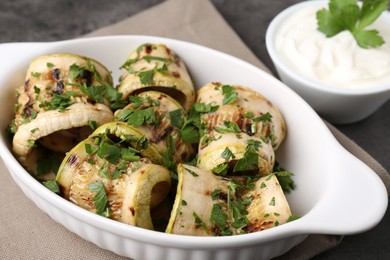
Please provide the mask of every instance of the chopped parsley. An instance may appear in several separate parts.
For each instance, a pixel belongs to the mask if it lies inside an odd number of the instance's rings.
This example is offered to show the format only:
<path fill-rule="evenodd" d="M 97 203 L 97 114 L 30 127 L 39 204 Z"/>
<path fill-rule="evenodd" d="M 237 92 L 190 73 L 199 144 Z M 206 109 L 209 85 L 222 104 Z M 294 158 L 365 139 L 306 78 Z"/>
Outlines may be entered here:
<path fill-rule="evenodd" d="M 142 84 L 147 85 L 152 85 L 153 83 L 153 78 L 155 71 L 153 68 L 152 70 L 144 71 L 139 72 L 138 75 Z"/>
<path fill-rule="evenodd" d="M 98 127 L 98 125 L 96 121 L 92 120 L 88 120 L 88 124 L 92 130 L 96 130 Z"/>
<path fill-rule="evenodd" d="M 41 73 L 37 72 L 31 72 L 31 76 L 38 78 L 41 76 Z"/>
<path fill-rule="evenodd" d="M 261 116 L 251 119 L 255 122 L 263 122 L 265 124 L 272 122 L 272 115 L 268 112 L 264 114 L 261 115 Z"/>
<path fill-rule="evenodd" d="M 198 126 L 198 117 L 194 117 L 196 116 L 192 114 L 189 115 L 191 116 L 186 117 L 183 110 L 182 109 L 178 109 L 173 111 L 169 112 L 169 116 L 171 121 L 171 124 L 177 128 L 178 128 L 180 135 L 181 139 L 186 143 L 191 144 L 195 144 L 199 142 L 199 130 L 197 124 Z"/>
<path fill-rule="evenodd" d="M 194 171 L 187 168 L 184 169 L 194 177 L 198 177 L 199 175 Z"/>
<path fill-rule="evenodd" d="M 88 96 L 90 100 L 100 103 L 104 103 L 105 98 L 111 102 L 111 108 L 122 108 L 125 104 L 121 100 L 122 94 L 117 91 L 107 80 L 104 80 L 94 65 L 91 60 L 87 59 L 87 67 L 80 66 L 76 64 L 72 64 L 69 68 L 70 72 L 69 77 L 72 81 L 67 84 L 78 86 L 81 92 Z M 99 85 L 92 85 L 92 79 L 96 80 Z"/>
<path fill-rule="evenodd" d="M 292 177 L 294 174 L 290 172 L 285 170 L 284 168 L 280 166 L 280 164 L 276 161 L 273 168 L 273 173 L 277 178 L 284 192 L 289 193 L 293 190 L 295 189 L 295 183 Z"/>
<path fill-rule="evenodd" d="M 275 197 L 272 197 L 272 198 L 269 203 L 270 206 L 275 206 Z"/>
<path fill-rule="evenodd" d="M 216 235 L 221 235 L 223 236 L 232 235 L 232 231 L 229 229 L 228 220 L 228 216 L 225 211 L 224 206 L 225 208 L 225 203 L 217 203 L 215 204 L 214 204 L 211 212 L 210 219 L 211 224 L 215 225 L 215 226 L 214 230 L 218 230 L 218 232 L 216 232 Z"/>
<path fill-rule="evenodd" d="M 253 140 L 248 140 L 248 144 L 244 153 L 243 157 L 238 160 L 237 161 L 234 167 L 233 172 L 246 171 L 250 171 L 258 169 L 259 159 L 258 151 L 260 144 L 260 142 Z"/>
<path fill-rule="evenodd" d="M 168 138 L 167 142 L 168 146 L 166 150 L 164 151 L 162 159 L 163 160 L 163 164 L 166 168 L 170 170 L 175 171 L 177 166 L 174 160 L 175 147 L 176 143 L 176 138 L 175 138 L 171 135 L 169 135 Z"/>
<path fill-rule="evenodd" d="M 301 216 L 297 215 L 294 214 L 290 216 L 287 221 L 288 222 L 294 221 L 300 218 L 300 217 Z"/>
<path fill-rule="evenodd" d="M 50 181 L 46 181 L 42 182 L 43 185 L 50 190 L 55 193 L 58 194 L 60 193 L 60 188 L 58 182 L 55 180 L 48 180 Z"/>
<path fill-rule="evenodd" d="M 197 214 L 196 212 L 193 212 L 193 215 L 196 229 L 197 228 L 203 228 L 206 233 L 210 235 L 209 230 L 206 225 L 203 221 Z"/>
<path fill-rule="evenodd" d="M 195 111 L 201 113 L 208 113 L 217 111 L 219 107 L 218 105 L 214 106 L 211 103 L 207 104 L 200 102 L 196 102 L 193 106 Z"/>
<path fill-rule="evenodd" d="M 238 93 L 235 91 L 233 86 L 227 85 L 223 85 L 222 88 L 222 92 L 224 96 L 223 101 L 223 105 L 235 103 L 237 101 L 238 97 Z"/>
<path fill-rule="evenodd" d="M 214 200 L 220 199 L 219 198 L 222 191 L 220 190 L 222 189 L 216 189 L 212 192 L 211 196 L 213 201 Z"/>
<path fill-rule="evenodd" d="M 227 147 L 226 146 L 224 150 L 221 154 L 221 157 L 224 159 L 228 160 L 230 159 L 234 159 L 235 157 L 234 153 Z"/>
<path fill-rule="evenodd" d="M 105 217 L 109 217 L 110 215 L 110 210 L 108 206 L 108 198 L 103 182 L 99 181 L 93 183 L 90 183 L 88 186 L 91 193 L 96 193 L 94 197 L 93 196 L 94 205 L 96 209 L 97 214 Z"/>
<path fill-rule="evenodd" d="M 89 157 L 87 160 L 90 164 L 95 164 L 95 160 L 93 158 L 95 155 L 106 161 L 107 163 L 114 164 L 116 168 L 108 172 L 109 168 L 102 166 L 101 175 L 106 178 L 119 179 L 124 172 L 128 171 L 129 163 L 133 162 L 137 162 L 141 158 L 138 150 L 130 146 L 122 146 L 122 142 L 127 142 L 134 141 L 134 137 L 130 136 L 122 136 L 120 141 L 114 141 L 109 138 L 107 131 L 106 132 L 93 137 L 94 138 L 93 142 L 89 143 L 85 143 L 84 148 Z"/>
<path fill-rule="evenodd" d="M 130 106 L 121 110 L 119 114 L 116 116 L 117 120 L 124 122 L 135 127 L 139 127 L 144 124 L 157 126 L 160 125 L 160 122 L 163 115 L 160 115 L 158 111 L 153 107 L 160 106 L 159 102 L 156 100 L 151 100 L 149 97 L 145 98 L 137 96 L 130 96 Z"/>
<path fill-rule="evenodd" d="M 61 95 L 56 93 L 53 93 L 53 95 L 51 101 L 42 101 L 39 106 L 39 107 L 44 109 L 47 110 L 57 110 L 61 112 L 63 112 L 67 109 L 66 108 L 75 103 L 74 99 L 71 98 L 73 94 L 73 93 L 67 94 L 69 93 L 65 92 Z"/>
<path fill-rule="evenodd" d="M 212 169 L 212 172 L 216 173 L 216 174 L 224 176 L 225 174 L 226 176 L 228 172 L 229 166 L 227 163 L 223 163 L 221 164 L 220 164 L 216 166 Z"/>
<path fill-rule="evenodd" d="M 225 133 L 240 133 L 241 131 L 241 129 L 237 123 L 229 121 L 224 121 L 222 126 L 221 127 L 217 127 L 216 126 L 215 131 L 222 134 Z"/>

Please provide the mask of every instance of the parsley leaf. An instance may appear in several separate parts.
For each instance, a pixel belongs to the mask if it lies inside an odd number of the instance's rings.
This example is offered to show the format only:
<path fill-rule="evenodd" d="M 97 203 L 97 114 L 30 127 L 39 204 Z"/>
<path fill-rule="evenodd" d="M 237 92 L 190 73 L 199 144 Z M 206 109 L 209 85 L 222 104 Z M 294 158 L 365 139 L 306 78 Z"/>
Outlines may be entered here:
<path fill-rule="evenodd" d="M 154 111 L 152 107 L 149 107 L 144 109 L 138 110 L 132 110 L 131 108 L 125 109 L 124 109 L 118 114 L 117 119 L 120 121 L 126 122 L 130 125 L 134 126 L 135 127 L 139 127 L 144 124 L 152 125 L 153 123 L 156 127 L 160 122 L 158 114 Z"/>
<path fill-rule="evenodd" d="M 180 132 L 182 140 L 186 143 L 191 144 L 195 144 L 199 142 L 199 134 L 198 130 L 195 126 L 191 125 L 185 125 L 181 130 L 181 132 Z"/>
<path fill-rule="evenodd" d="M 251 119 L 255 122 L 263 122 L 265 124 L 272 122 L 272 115 L 268 112 L 264 114 L 261 115 L 261 116 Z"/>
<path fill-rule="evenodd" d="M 248 142 L 248 146 L 247 146 L 243 157 L 238 160 L 234 167 L 233 172 L 244 171 L 249 171 L 258 169 L 259 157 L 257 151 L 259 144 L 258 142 L 252 142 L 254 143 L 249 142 L 250 140 Z"/>
<path fill-rule="evenodd" d="M 225 133 L 240 133 L 241 131 L 241 129 L 237 123 L 229 121 L 224 121 L 223 126 L 215 128 L 215 131 L 222 134 Z"/>
<path fill-rule="evenodd" d="M 288 218 L 287 222 L 290 222 L 296 220 L 300 218 L 300 216 L 298 215 L 292 214 L 294 215 L 292 215 Z"/>
<path fill-rule="evenodd" d="M 142 84 L 147 85 L 152 85 L 153 83 L 153 76 L 155 71 L 153 68 L 152 70 L 144 71 L 138 73 L 138 75 Z"/>
<path fill-rule="evenodd" d="M 54 110 L 58 109 L 60 112 L 64 112 L 67 107 L 75 103 L 75 101 L 70 97 L 72 96 L 66 93 L 68 92 L 66 92 L 61 95 L 56 93 L 53 93 L 53 97 L 52 97 L 51 101 L 45 101 L 41 102 L 39 106 L 40 108 L 44 108 L 46 110 Z"/>
<path fill-rule="evenodd" d="M 360 47 L 365 48 L 374 48 L 383 45 L 385 41 L 379 34 L 378 30 L 365 30 L 366 27 L 370 25 L 380 16 L 383 11 L 387 10 L 389 0 L 363 0 L 363 4 L 360 8 L 356 0 L 330 0 L 328 7 L 330 9 L 321 9 L 316 14 L 318 29 L 319 31 L 324 33 L 328 37 L 332 37 L 345 30 L 350 31 Z"/>
<path fill-rule="evenodd" d="M 88 186 L 91 193 L 96 193 L 93 199 L 95 208 L 96 208 L 96 213 L 103 216 L 108 217 L 110 216 L 110 213 L 108 205 L 108 198 L 103 182 L 99 181 L 96 182 L 92 183 L 91 182 Z"/>
<path fill-rule="evenodd" d="M 232 235 L 232 231 L 229 229 L 228 224 L 228 216 L 225 212 L 224 207 L 224 203 L 217 203 L 213 205 L 212 211 L 209 219 L 211 223 L 215 225 L 215 230 L 216 230 L 220 231 L 216 234 L 218 235 Z"/>
<path fill-rule="evenodd" d="M 237 101 L 238 97 L 238 95 L 236 91 L 235 91 L 233 86 L 227 85 L 223 85 L 222 88 L 222 92 L 224 96 L 223 101 L 223 105 L 230 104 L 231 104 Z"/>
<path fill-rule="evenodd" d="M 227 163 L 223 163 L 221 164 L 220 164 L 216 166 L 212 169 L 212 173 L 213 172 L 220 175 L 226 175 L 228 171 L 229 165 Z"/>
<path fill-rule="evenodd" d="M 196 228 L 200 228 L 200 227 L 204 229 L 207 234 L 210 234 L 209 230 L 206 225 L 203 221 L 197 214 L 196 212 L 193 212 L 194 222 L 195 220 L 195 226 Z"/>
<path fill-rule="evenodd" d="M 196 102 L 193 106 L 195 111 L 201 113 L 206 113 L 213 112 L 217 111 L 219 106 L 218 105 L 214 106 L 210 105 L 212 104 L 207 104 L 200 102 Z"/>
<path fill-rule="evenodd" d="M 60 190 L 58 182 L 55 180 L 51 180 L 43 182 L 42 183 L 43 185 L 50 190 L 55 193 L 58 194 L 60 193 Z"/>
<path fill-rule="evenodd" d="M 284 192 L 289 193 L 294 189 L 295 189 L 295 183 L 292 177 L 294 174 L 285 170 L 284 168 L 280 166 L 278 162 L 276 161 L 273 169 L 273 173 L 271 174 L 275 174 Z"/>

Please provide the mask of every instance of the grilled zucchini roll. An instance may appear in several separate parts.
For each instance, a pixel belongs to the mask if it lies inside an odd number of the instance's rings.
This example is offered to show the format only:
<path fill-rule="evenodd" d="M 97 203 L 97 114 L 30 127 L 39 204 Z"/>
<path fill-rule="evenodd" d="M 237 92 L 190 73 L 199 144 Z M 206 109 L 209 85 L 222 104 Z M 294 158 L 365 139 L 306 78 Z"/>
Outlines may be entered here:
<path fill-rule="evenodd" d="M 143 134 L 150 144 L 153 144 L 164 157 L 176 163 L 182 162 L 187 160 L 193 155 L 194 151 L 192 144 L 182 137 L 181 124 L 176 123 L 179 121 L 184 120 L 186 113 L 180 104 L 175 100 L 169 96 L 161 92 L 151 91 L 146 91 L 134 96 L 130 96 L 130 104 L 124 108 L 115 112 L 115 119 L 118 121 L 122 121 L 136 128 Z"/>
<path fill-rule="evenodd" d="M 227 124 L 232 124 L 237 127 L 243 132 L 250 136 L 254 136 L 270 142 L 275 150 L 277 149 L 286 136 L 286 126 L 283 118 L 277 107 L 272 104 L 269 100 L 257 92 L 249 88 L 237 85 L 225 85 L 218 82 L 214 82 L 205 85 L 198 90 L 197 103 L 204 104 L 211 104 L 215 109 L 211 112 L 203 114 L 201 119 L 206 129 L 213 129 L 223 127 Z"/>
<path fill-rule="evenodd" d="M 61 53 L 46 55 L 38 57 L 31 62 L 26 75 L 25 84 L 17 89 L 18 97 L 14 122 L 15 133 L 13 140 L 13 151 L 18 157 L 22 164 L 26 162 L 26 158 L 37 145 L 42 146 L 51 151 L 62 153 L 69 151 L 76 144 L 87 137 L 92 131 L 90 124 L 100 125 L 113 120 L 113 114 L 109 106 L 119 95 L 112 86 L 112 78 L 110 72 L 100 63 L 92 59 L 78 55 Z"/>
<path fill-rule="evenodd" d="M 146 90 L 153 90 L 163 92 L 169 95 L 178 101 L 187 112 L 195 101 L 195 92 L 192 80 L 183 61 L 178 55 L 163 44 L 144 44 L 140 46 L 129 55 L 126 61 L 122 66 L 124 72 L 120 79 L 120 84 L 117 90 L 123 95 L 123 99 L 126 100 L 128 96 L 138 94 Z"/>
<path fill-rule="evenodd" d="M 116 160 L 122 156 L 121 152 L 126 150 L 115 149 L 115 147 L 106 145 L 103 141 L 102 145 L 96 146 L 96 143 L 102 142 L 103 138 L 109 142 L 126 144 L 127 147 L 133 147 L 141 157 L 145 157 L 153 163 L 162 165 L 163 159 L 161 155 L 154 145 L 150 144 L 143 134 L 136 129 L 122 122 L 110 122 L 99 127 L 86 139 L 75 146 L 72 150 L 67 153 L 60 166 L 56 178 L 60 185 L 63 196 L 68 199 L 69 197 L 71 183 L 73 182 L 73 174 L 89 157 L 92 152 L 97 152 L 99 147 L 104 146 L 107 150 L 111 147 L 116 154 Z M 106 157 L 111 155 L 107 152 Z M 90 147 L 95 147 L 94 149 L 90 150 Z"/>
<path fill-rule="evenodd" d="M 92 212 L 102 215 L 127 224 L 149 229 L 154 229 L 153 221 L 150 213 L 151 209 L 163 201 L 170 189 L 171 180 L 170 171 L 164 167 L 154 163 L 150 159 L 141 157 L 146 155 L 158 161 L 158 155 L 140 134 L 124 123 L 110 123 L 100 127 L 87 139 L 76 146 L 68 153 L 61 166 L 56 178 L 63 196 L 77 205 Z"/>
<path fill-rule="evenodd" d="M 211 171 L 203 170 L 193 166 L 185 165 L 178 165 L 178 173 L 179 179 L 176 196 L 173 208 L 166 232 L 176 234 L 202 236 L 221 236 L 234 235 L 259 231 L 286 223 L 291 215 L 289 206 L 283 192 L 275 175 L 269 175 L 258 179 L 238 178 L 225 178 L 214 175 Z"/>
<path fill-rule="evenodd" d="M 248 223 L 240 229 L 246 233 L 250 233 L 264 230 L 286 223 L 292 215 L 288 202 L 277 178 L 274 174 L 262 177 L 255 182 L 253 189 L 244 190 L 242 196 L 247 198 L 251 198 L 251 203 L 246 207 Z"/>
<path fill-rule="evenodd" d="M 212 222 L 209 220 L 213 210 L 213 204 L 219 205 L 222 213 L 227 211 L 228 188 L 227 181 L 221 177 L 215 175 L 210 171 L 200 169 L 189 165 L 179 164 L 177 168 L 178 180 L 177 191 L 170 219 L 166 229 L 166 233 L 203 236 L 212 235 L 217 235 L 221 231 L 212 228 Z M 233 198 L 235 193 L 229 195 Z M 231 221 L 226 219 L 226 222 Z"/>

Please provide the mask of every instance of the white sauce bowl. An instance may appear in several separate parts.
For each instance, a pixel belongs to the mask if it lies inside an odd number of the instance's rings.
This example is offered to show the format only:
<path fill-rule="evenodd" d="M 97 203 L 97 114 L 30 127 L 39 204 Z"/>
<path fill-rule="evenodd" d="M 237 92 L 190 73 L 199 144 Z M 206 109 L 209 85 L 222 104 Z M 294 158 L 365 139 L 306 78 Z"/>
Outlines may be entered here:
<path fill-rule="evenodd" d="M 371 86 L 361 87 L 347 86 L 343 87 L 331 85 L 324 80 L 316 79 L 307 73 L 303 72 L 291 65 L 276 47 L 275 40 L 285 21 L 300 10 L 309 8 L 318 7 L 318 10 L 322 8 L 328 8 L 328 1 L 321 0 L 317 1 L 307 1 L 296 4 L 286 9 L 276 16 L 270 24 L 266 33 L 266 43 L 267 49 L 281 80 L 287 85 L 295 91 L 309 103 L 319 115 L 334 124 L 344 124 L 357 122 L 367 117 L 373 113 L 390 98 L 390 82 L 375 84 Z M 390 24 L 390 13 L 387 11 L 379 18 Z M 358 71 L 350 71 L 351 74 L 356 74 Z M 386 62 L 390 65 L 390 60 Z M 389 40 L 386 44 L 390 44 Z"/>

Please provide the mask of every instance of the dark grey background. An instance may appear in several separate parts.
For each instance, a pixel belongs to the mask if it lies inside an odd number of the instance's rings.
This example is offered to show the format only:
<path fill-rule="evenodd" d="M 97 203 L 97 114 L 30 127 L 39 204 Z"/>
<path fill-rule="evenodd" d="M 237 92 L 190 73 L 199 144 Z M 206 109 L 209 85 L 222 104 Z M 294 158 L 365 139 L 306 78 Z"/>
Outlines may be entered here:
<path fill-rule="evenodd" d="M 147 8 L 162 2 L 162 0 L 96 0 L 92 1 L 64 0 L 37 0 L 33 1 L 27 0 L 0 0 L 0 43 L 9 42 L 38 41 L 55 41 L 73 38 L 118 21 L 137 13 Z M 211 0 L 215 6 L 230 25 L 257 56 L 270 68 L 275 71 L 266 50 L 264 39 L 267 26 L 275 15 L 288 6 L 299 1 L 295 0 Z M 341 125 L 335 126 L 363 148 L 390 172 L 390 100 L 384 105 L 377 112 L 368 118 L 358 123 L 347 125 Z M 384 218 L 378 226 L 367 232 L 360 234 L 346 237 L 341 245 L 316 257 L 315 259 L 390 259 L 390 210 L 388 209 Z M 364 211 L 364 204 L 361 209 Z"/>

